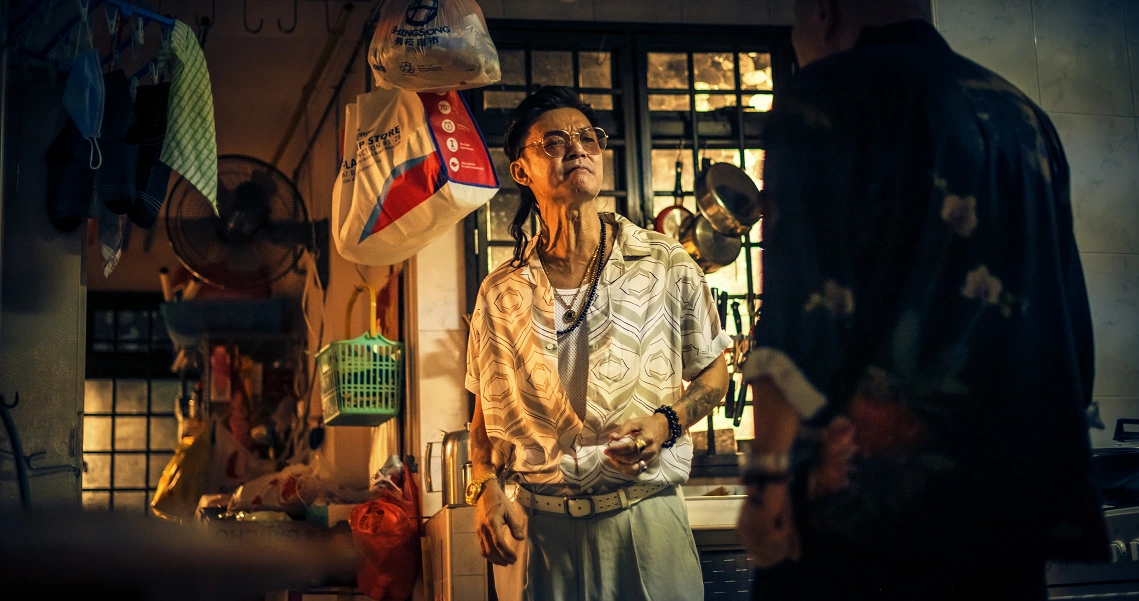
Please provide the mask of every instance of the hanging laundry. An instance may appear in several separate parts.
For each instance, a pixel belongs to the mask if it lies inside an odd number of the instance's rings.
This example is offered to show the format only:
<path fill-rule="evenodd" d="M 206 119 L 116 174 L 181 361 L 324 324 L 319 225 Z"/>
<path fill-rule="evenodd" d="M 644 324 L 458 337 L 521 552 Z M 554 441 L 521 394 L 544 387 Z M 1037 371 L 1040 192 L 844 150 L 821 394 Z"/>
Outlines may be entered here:
<path fill-rule="evenodd" d="M 70 233 L 84 223 L 90 214 L 94 194 L 95 170 L 90 167 L 88 144 L 72 118 L 67 117 L 63 128 L 49 147 L 45 155 L 47 181 L 46 196 L 48 217 L 53 226 L 65 233 Z"/>
<path fill-rule="evenodd" d="M 90 156 L 89 163 L 92 169 L 99 169 L 102 160 L 99 147 L 96 139 L 100 136 L 104 109 L 104 86 L 102 70 L 98 54 L 93 48 L 78 52 L 72 64 L 63 95 L 63 104 L 77 127 L 90 144 Z"/>
<path fill-rule="evenodd" d="M 147 86 L 137 86 L 134 107 L 134 120 L 126 136 L 127 142 L 139 145 L 137 168 L 137 186 L 134 201 L 127 213 L 129 219 L 139 227 L 148 228 L 154 225 L 165 199 L 171 170 L 169 166 L 158 160 L 167 128 L 167 117 L 170 82 Z"/>
<path fill-rule="evenodd" d="M 123 70 L 116 70 L 104 75 L 104 83 L 106 98 L 102 131 L 101 149 L 103 157 L 103 164 L 96 174 L 97 195 L 113 214 L 126 214 L 135 201 L 139 146 L 126 142 L 125 137 L 132 124 L 134 112 L 130 94 L 130 85 Z"/>
<path fill-rule="evenodd" d="M 217 150 L 212 93 L 205 59 L 194 32 L 184 23 L 176 20 L 171 36 L 171 50 L 174 56 L 174 65 L 169 97 L 168 124 L 160 159 L 164 163 L 180 174 L 206 197 L 217 214 Z"/>

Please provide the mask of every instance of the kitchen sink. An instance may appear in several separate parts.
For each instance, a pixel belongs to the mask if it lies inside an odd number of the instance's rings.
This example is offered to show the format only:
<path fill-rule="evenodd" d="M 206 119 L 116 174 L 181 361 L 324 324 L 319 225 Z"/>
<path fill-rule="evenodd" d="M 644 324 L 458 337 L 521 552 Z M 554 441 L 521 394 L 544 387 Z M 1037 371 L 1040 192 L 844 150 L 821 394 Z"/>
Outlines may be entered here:
<path fill-rule="evenodd" d="M 734 529 L 736 524 L 740 508 L 746 497 L 745 495 L 722 495 L 720 496 L 689 496 L 685 498 L 690 525 L 693 530 L 702 529 Z"/>

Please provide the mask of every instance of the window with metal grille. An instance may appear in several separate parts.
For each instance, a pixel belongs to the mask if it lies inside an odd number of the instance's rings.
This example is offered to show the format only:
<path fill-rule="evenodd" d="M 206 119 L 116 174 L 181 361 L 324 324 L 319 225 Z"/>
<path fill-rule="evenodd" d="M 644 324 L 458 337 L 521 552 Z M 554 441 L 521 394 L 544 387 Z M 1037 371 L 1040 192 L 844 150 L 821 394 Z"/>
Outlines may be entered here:
<path fill-rule="evenodd" d="M 85 509 L 146 512 L 163 470 L 173 454 L 178 442 L 178 425 L 175 413 L 176 400 L 181 391 L 179 380 L 171 373 L 172 349 L 159 308 L 162 296 L 150 294 L 89 292 L 88 296 L 86 370 L 84 406 L 82 501 Z"/>

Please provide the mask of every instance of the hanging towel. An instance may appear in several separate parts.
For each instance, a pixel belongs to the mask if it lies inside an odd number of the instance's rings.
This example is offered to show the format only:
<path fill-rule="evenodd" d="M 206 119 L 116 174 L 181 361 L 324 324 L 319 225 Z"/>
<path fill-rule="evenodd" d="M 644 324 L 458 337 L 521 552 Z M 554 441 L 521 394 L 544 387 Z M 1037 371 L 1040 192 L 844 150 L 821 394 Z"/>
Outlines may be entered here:
<path fill-rule="evenodd" d="M 168 123 L 160 160 L 185 178 L 206 197 L 217 214 L 217 151 L 212 93 L 205 59 L 194 32 L 184 23 L 176 20 L 171 36 L 170 48 L 174 56 L 174 65 L 169 94 Z"/>

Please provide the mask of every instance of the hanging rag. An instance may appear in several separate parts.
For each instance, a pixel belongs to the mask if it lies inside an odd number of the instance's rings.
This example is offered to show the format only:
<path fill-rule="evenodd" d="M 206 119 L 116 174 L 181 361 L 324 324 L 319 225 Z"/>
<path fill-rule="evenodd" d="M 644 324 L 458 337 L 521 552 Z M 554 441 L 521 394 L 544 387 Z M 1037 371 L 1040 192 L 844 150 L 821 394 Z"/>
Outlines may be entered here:
<path fill-rule="evenodd" d="M 98 237 L 100 253 L 103 265 L 103 273 L 105 278 L 109 278 L 119 262 L 124 244 L 121 216 L 113 213 L 96 196 L 95 208 L 98 226 Z"/>
<path fill-rule="evenodd" d="M 142 228 L 151 228 L 156 221 L 166 197 L 171 170 L 169 166 L 158 160 L 166 133 L 170 83 L 166 82 L 137 88 L 134 106 L 134 121 L 127 133 L 126 141 L 139 146 L 137 169 L 137 187 L 134 202 L 126 214 L 132 222 Z"/>
<path fill-rule="evenodd" d="M 168 125 L 160 157 L 161 161 L 180 174 L 202 194 L 207 198 L 217 215 L 217 150 L 212 93 L 205 59 L 194 32 L 184 23 L 176 21 L 171 34 L 170 46 L 174 62 L 167 117 Z"/>
<path fill-rule="evenodd" d="M 140 146 L 126 142 L 126 135 L 132 124 L 134 111 L 130 91 L 130 85 L 123 70 L 116 70 L 104 75 L 105 101 L 101 147 L 103 163 L 96 176 L 97 195 L 110 211 L 116 214 L 126 214 L 135 201 L 137 182 L 136 171 Z"/>

